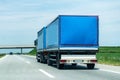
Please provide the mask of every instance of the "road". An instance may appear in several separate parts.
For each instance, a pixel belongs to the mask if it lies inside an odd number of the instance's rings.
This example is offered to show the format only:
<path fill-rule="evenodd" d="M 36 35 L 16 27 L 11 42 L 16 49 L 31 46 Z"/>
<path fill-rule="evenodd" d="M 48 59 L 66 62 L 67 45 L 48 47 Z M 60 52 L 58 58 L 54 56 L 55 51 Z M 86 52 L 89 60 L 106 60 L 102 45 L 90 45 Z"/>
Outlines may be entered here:
<path fill-rule="evenodd" d="M 71 67 L 70 65 L 66 65 L 64 69 L 60 70 L 59 70 L 54 66 L 49 66 L 46 64 L 37 63 L 35 57 L 24 56 L 20 55 L 8 55 L 6 56 L 1 59 L 0 60 L 0 80 L 120 80 L 120 72 L 118 71 L 104 70 L 106 69 L 97 68 L 101 65 L 97 65 L 97 66 L 95 69 L 91 70 L 87 69 L 86 66 L 81 65 L 83 66 L 78 65 L 77 67 Z"/>

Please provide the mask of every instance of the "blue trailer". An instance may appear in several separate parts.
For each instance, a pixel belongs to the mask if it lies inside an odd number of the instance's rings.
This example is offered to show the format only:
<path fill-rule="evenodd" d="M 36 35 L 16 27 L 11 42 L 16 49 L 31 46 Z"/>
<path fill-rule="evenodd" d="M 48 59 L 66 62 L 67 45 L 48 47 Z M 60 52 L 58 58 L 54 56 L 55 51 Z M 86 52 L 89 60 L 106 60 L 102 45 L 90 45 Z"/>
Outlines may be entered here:
<path fill-rule="evenodd" d="M 34 43 L 36 47 L 37 51 L 36 58 L 38 62 L 45 63 L 45 57 L 43 56 L 45 56 L 43 52 L 45 51 L 46 47 L 46 27 L 43 27 L 37 34 L 37 38 Z"/>
<path fill-rule="evenodd" d="M 99 45 L 99 30 L 98 25 L 99 19 L 98 21 L 98 16 L 88 16 L 84 15 L 80 16 L 72 15 L 60 15 L 48 25 L 39 32 L 41 33 L 40 35 L 41 37 L 38 36 L 38 47 L 40 47 L 41 47 L 40 49 L 38 48 L 37 51 L 37 60 L 41 62 L 47 63 L 49 65 L 56 64 L 57 68 L 63 68 L 65 64 L 71 64 L 75 66 L 76 65 L 79 63 L 83 63 L 88 65 L 86 66 L 90 69 L 93 69 L 97 61 L 96 56 L 96 52 L 98 51 Z M 39 35 L 39 33 L 37 34 Z"/>

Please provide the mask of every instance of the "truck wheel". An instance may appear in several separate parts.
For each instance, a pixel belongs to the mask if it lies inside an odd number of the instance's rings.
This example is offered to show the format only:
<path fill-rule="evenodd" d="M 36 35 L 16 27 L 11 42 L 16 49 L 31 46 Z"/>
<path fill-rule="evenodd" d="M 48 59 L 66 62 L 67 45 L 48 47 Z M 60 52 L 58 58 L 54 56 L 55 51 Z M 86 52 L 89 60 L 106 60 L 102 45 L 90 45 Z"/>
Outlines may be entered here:
<path fill-rule="evenodd" d="M 39 62 L 42 63 L 43 63 L 40 57 Z"/>
<path fill-rule="evenodd" d="M 58 69 L 62 69 L 64 66 L 64 64 L 60 64 L 60 58 L 61 54 L 57 54 L 56 59 L 56 65 Z"/>
<path fill-rule="evenodd" d="M 42 52 L 40 55 L 40 63 L 45 63 L 45 58 Z"/>
<path fill-rule="evenodd" d="M 57 68 L 59 69 L 63 69 L 64 65 L 65 64 L 60 64 L 59 60 L 57 60 Z"/>
<path fill-rule="evenodd" d="M 40 62 L 40 59 L 37 59 L 37 62 Z"/>
<path fill-rule="evenodd" d="M 59 69 L 63 69 L 64 65 L 65 64 L 57 64 L 57 68 Z"/>
<path fill-rule="evenodd" d="M 40 53 L 40 57 L 39 62 L 42 63 L 42 55 Z"/>
<path fill-rule="evenodd" d="M 38 57 L 38 53 L 36 53 L 36 58 L 37 62 L 40 62 L 40 59 L 38 59 L 39 55 Z"/>
<path fill-rule="evenodd" d="M 52 65 L 52 62 L 49 60 L 47 60 L 47 62 L 48 66 Z"/>
<path fill-rule="evenodd" d="M 47 64 L 47 59 L 44 59 L 44 62 L 42 63 Z"/>
<path fill-rule="evenodd" d="M 87 68 L 90 69 L 94 69 L 95 64 L 87 64 Z"/>
<path fill-rule="evenodd" d="M 52 65 L 52 61 L 50 59 L 50 54 L 48 54 L 48 57 L 47 62 L 48 66 Z"/>

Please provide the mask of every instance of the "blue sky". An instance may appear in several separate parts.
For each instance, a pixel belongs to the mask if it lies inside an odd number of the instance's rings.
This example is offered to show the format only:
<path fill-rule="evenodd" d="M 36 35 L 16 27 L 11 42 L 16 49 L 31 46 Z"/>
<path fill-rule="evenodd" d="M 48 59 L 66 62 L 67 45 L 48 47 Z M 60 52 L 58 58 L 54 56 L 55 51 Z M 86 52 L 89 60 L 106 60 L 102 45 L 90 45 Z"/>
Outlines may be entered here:
<path fill-rule="evenodd" d="M 33 43 L 37 36 L 37 31 L 39 31 L 42 27 L 47 25 L 54 19 L 59 15 L 99 15 L 99 19 L 100 19 L 99 23 L 100 35 L 100 45 L 103 46 L 120 46 L 120 4 L 120 0 L 18 0 L 0 0 L 0 45 L 14 45 L 29 44 L 33 44 Z"/>

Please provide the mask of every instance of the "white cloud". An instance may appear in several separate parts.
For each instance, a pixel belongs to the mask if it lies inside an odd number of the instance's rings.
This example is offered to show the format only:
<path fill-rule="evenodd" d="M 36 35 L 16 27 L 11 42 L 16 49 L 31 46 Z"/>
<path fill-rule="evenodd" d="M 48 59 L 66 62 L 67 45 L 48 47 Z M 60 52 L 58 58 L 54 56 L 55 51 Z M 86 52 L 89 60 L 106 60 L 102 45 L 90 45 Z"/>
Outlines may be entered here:
<path fill-rule="evenodd" d="M 8 3 L 6 4 L 8 5 L 0 5 L 0 11 L 4 11 L 1 13 L 0 14 L 0 31 L 1 29 L 0 33 L 5 30 L 10 31 L 16 31 L 16 35 L 18 34 L 22 34 L 18 31 L 29 31 L 28 34 L 25 33 L 22 35 L 27 34 L 23 37 L 31 35 L 32 39 L 35 35 L 36 36 L 38 29 L 39 31 L 42 27 L 47 25 L 48 24 L 59 15 L 99 15 L 100 21 L 100 44 L 103 45 L 114 45 L 118 44 L 115 42 L 118 42 L 119 44 L 117 45 L 120 45 L 120 41 L 119 35 L 120 29 L 119 24 L 120 26 L 120 15 L 119 17 L 120 12 L 119 7 L 120 9 L 120 4 L 119 6 L 120 1 L 116 0 L 112 1 L 108 0 L 90 0 L 92 1 L 86 0 L 48 0 L 44 0 L 46 1 L 40 0 L 35 0 L 37 1 L 29 0 L 24 1 L 20 0 L 22 1 L 17 2 L 19 1 Z M 11 32 L 11 36 L 15 34 Z M 27 40 L 29 39 L 25 39 L 23 40 Z M 17 42 L 17 37 L 16 40 Z M 29 40 L 32 42 L 30 39 Z M 32 35 L 33 33 L 34 35 Z"/>

